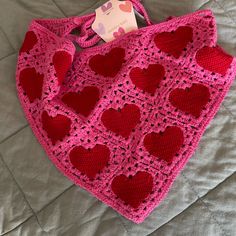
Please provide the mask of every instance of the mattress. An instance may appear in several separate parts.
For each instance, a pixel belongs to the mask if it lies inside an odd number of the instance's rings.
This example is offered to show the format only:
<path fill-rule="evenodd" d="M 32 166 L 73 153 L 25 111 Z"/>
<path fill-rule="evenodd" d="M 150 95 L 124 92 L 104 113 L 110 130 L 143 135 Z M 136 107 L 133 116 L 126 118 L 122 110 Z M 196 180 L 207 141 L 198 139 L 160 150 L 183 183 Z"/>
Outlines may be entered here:
<path fill-rule="evenodd" d="M 137 236 L 142 235 L 174 236 L 178 235 L 213 236 L 221 235 L 226 236 L 236 235 L 236 173 L 236 80 L 233 84 L 220 109 L 204 134 L 196 151 L 176 180 L 167 196 L 143 223 L 136 224 L 126 219 L 109 207 L 98 200 L 86 191 L 75 185 L 56 169 L 34 136 L 27 123 L 17 97 L 15 85 L 15 73 L 17 56 L 29 23 L 34 18 L 58 18 L 69 16 L 81 15 L 92 12 L 106 1 L 50 0 L 2 0 L 0 8 L 0 147 L 0 235 L 17 236 L 45 235 L 88 236 L 111 235 L 120 236 L 133 235 Z M 169 16 L 177 16 L 189 13 L 199 9 L 211 9 L 215 15 L 218 29 L 218 43 L 229 53 L 236 56 L 236 0 L 184 0 L 180 1 L 170 0 L 144 0 L 142 1 L 151 17 L 152 21 L 156 23 L 163 21 Z"/>

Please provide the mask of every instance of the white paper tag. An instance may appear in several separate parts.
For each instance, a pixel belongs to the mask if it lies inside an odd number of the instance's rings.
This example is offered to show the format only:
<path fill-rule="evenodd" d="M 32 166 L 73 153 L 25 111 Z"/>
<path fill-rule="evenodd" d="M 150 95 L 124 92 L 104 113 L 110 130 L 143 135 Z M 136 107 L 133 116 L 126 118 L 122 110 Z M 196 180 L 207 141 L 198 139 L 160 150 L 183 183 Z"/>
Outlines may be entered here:
<path fill-rule="evenodd" d="M 132 2 L 128 1 L 127 1 L 110 0 L 95 10 L 96 14 L 95 20 L 92 25 L 92 29 L 105 41 L 108 42 L 113 40 L 123 35 L 128 32 L 139 29 L 138 28 L 137 23 L 135 16 Z"/>

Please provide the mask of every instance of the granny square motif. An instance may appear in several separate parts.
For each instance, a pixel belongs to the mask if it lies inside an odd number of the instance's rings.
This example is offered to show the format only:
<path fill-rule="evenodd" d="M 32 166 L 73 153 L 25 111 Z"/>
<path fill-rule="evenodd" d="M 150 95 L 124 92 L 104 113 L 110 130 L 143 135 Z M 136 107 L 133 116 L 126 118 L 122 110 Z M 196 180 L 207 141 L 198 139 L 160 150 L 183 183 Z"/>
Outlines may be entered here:
<path fill-rule="evenodd" d="M 236 60 L 216 44 L 217 33 L 215 20 L 211 10 L 200 11 L 180 17 L 175 17 L 159 24 L 152 24 L 143 8 L 138 1 L 132 1 L 137 11 L 144 15 L 148 26 L 126 34 L 108 43 L 94 46 L 100 39 L 91 29 L 91 25 L 94 20 L 95 14 L 61 19 L 36 19 L 31 22 L 19 54 L 16 76 L 16 84 L 19 98 L 27 119 L 35 135 L 51 160 L 62 173 L 72 181 L 86 190 L 127 218 L 137 223 L 142 222 L 166 195 L 176 177 L 194 152 L 205 129 L 216 113 L 236 74 Z M 80 30 L 80 36 L 71 33 L 75 28 Z M 77 52 L 74 43 L 78 44 L 84 49 Z"/>

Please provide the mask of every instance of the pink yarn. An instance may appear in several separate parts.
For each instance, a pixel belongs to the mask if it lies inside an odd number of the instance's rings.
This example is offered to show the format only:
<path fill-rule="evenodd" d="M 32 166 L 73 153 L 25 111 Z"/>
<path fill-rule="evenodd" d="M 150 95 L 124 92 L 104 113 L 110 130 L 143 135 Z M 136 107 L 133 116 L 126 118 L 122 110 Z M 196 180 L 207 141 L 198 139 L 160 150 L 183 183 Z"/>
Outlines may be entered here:
<path fill-rule="evenodd" d="M 215 19 L 211 11 L 207 10 L 200 11 L 180 17 L 176 17 L 165 22 L 152 25 L 141 5 L 136 2 L 136 7 L 145 17 L 149 26 L 140 29 L 129 33 L 111 42 L 89 48 L 97 43 L 100 39 L 90 28 L 94 18 L 94 14 L 78 17 L 72 17 L 61 19 L 34 19 L 28 29 L 36 35 L 37 42 L 32 42 L 35 37 L 31 35 L 31 44 L 23 46 L 19 55 L 16 76 L 16 83 L 19 98 L 27 119 L 35 135 L 51 160 L 64 175 L 130 220 L 136 223 L 142 222 L 159 203 L 164 198 L 177 176 L 194 152 L 202 135 L 208 124 L 214 117 L 236 74 L 236 60 L 233 58 L 225 74 L 216 73 L 202 67 L 204 61 L 200 56 L 199 50 L 205 47 L 215 47 L 217 38 Z M 69 157 L 71 150 L 75 147 L 82 146 L 86 149 L 93 149 L 97 144 L 106 146 L 109 150 L 105 149 L 106 156 L 110 152 L 110 158 L 108 164 L 91 179 L 72 165 Z M 171 161 L 155 156 L 155 152 L 165 154 L 165 150 L 157 150 L 150 152 L 144 145 L 144 140 L 147 135 L 153 132 L 161 136 L 168 126 L 178 126 L 183 132 L 183 143 Z M 127 104 L 133 104 L 140 109 L 140 119 L 127 138 L 116 134 L 102 123 L 101 118 L 106 110 L 111 108 L 118 110 L 123 108 Z M 182 109 L 196 109 L 191 107 L 177 108 L 170 100 L 171 92 L 176 89 L 182 93 L 189 90 L 193 84 L 203 85 L 207 88 L 210 98 L 201 111 L 199 117 L 190 114 Z M 148 195 L 143 194 L 143 200 L 139 205 L 136 200 L 130 204 L 125 201 L 124 192 L 118 194 L 119 183 L 116 178 L 116 186 L 111 187 L 114 179 L 118 176 L 134 176 L 140 171 L 139 177 L 147 176 L 143 172 L 148 173 L 152 184 L 146 190 Z M 176 57 L 158 48 L 155 42 L 155 37 L 162 32 L 173 32 L 183 25 L 192 28 L 193 38 L 182 51 L 180 56 Z M 89 86 L 99 88 L 99 99 L 91 113 L 86 117 L 77 113 L 73 109 L 62 102 L 62 97 L 69 92 L 78 92 Z M 114 77 L 104 76 L 93 71 L 89 65 L 90 59 L 99 54 L 104 55 L 110 52 L 114 48 L 123 48 L 125 52 L 124 61 L 121 68 Z M 130 77 L 130 71 L 134 68 L 140 68 L 133 72 L 134 78 L 143 69 L 147 69 L 149 64 L 162 64 L 165 70 L 165 74 L 153 94 L 142 90 Z M 42 115 L 45 110 L 52 117 L 62 115 L 70 119 L 70 128 L 69 134 L 53 143 L 42 124 Z M 24 72 L 35 74 L 33 79 L 39 78 L 39 85 L 43 76 L 42 95 L 32 94 L 29 100 L 29 83 L 19 80 L 22 76 L 21 72 L 27 68 L 36 68 L 33 70 Z M 71 55 L 72 64 L 68 67 L 62 63 L 55 72 L 53 61 L 54 54 L 61 51 Z M 70 34 L 71 30 L 80 27 L 80 36 Z M 77 52 L 72 41 L 78 43 L 84 50 Z M 66 75 L 61 85 L 59 85 L 57 75 Z M 199 65 L 196 60 L 196 54 L 199 55 Z M 69 123 L 64 119 L 64 125 Z"/>

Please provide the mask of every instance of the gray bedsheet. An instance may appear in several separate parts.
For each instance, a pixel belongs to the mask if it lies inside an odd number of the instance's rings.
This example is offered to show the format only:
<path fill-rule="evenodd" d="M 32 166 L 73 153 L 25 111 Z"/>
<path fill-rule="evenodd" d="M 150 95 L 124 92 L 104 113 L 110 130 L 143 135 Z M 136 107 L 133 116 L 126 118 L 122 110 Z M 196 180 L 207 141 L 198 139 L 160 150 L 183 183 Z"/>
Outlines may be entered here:
<path fill-rule="evenodd" d="M 215 118 L 206 131 L 195 154 L 190 160 L 183 171 L 177 179 L 167 197 L 142 224 L 137 225 L 127 220 L 82 189 L 76 186 L 60 173 L 49 160 L 45 153 L 35 138 L 25 119 L 17 98 L 15 86 L 15 68 L 18 51 L 31 18 L 46 17 L 61 17 L 84 14 L 92 11 L 105 1 L 89 0 L 85 1 L 75 0 L 0 0 L 0 7 L 0 147 L 0 235 L 13 236 L 22 236 L 63 235 L 74 236 L 81 235 L 89 236 L 93 235 L 100 236 L 151 235 L 170 236 L 174 235 L 217 236 L 236 235 L 236 174 L 236 83 L 234 83 Z M 178 0 L 145 0 L 144 3 L 153 21 L 158 22 L 170 15 L 180 15 L 204 8 L 211 8 L 216 16 L 218 27 L 218 42 L 230 53 L 236 56 L 236 0 Z"/>

